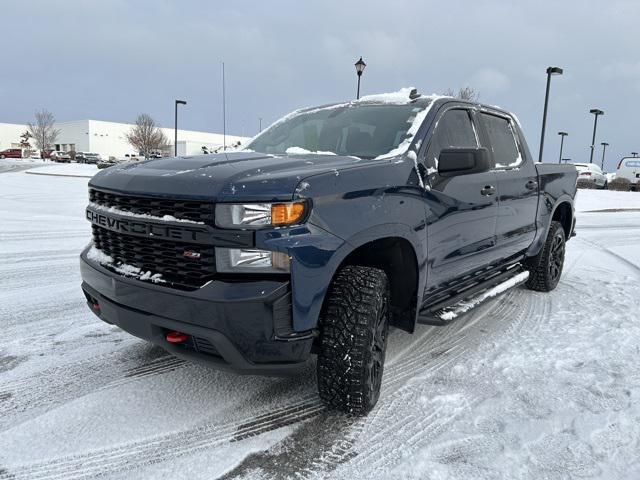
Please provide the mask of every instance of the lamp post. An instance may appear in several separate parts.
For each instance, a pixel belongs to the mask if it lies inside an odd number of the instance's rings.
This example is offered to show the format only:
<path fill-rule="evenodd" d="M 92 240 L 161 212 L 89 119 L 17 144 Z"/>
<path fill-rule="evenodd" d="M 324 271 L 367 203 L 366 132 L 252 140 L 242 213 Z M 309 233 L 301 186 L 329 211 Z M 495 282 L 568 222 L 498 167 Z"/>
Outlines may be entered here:
<path fill-rule="evenodd" d="M 605 154 L 607 146 L 609 146 L 609 143 L 603 142 L 601 144 L 603 147 L 603 149 L 601 163 L 601 168 L 604 172 L 604 168 Z"/>
<path fill-rule="evenodd" d="M 590 159 L 590 163 L 593 163 L 593 158 L 595 147 L 595 142 L 597 126 L 598 116 L 603 115 L 604 115 L 604 111 L 597 109 L 592 109 L 591 108 L 590 113 L 594 115 L 594 125 L 592 141 L 590 148 L 591 148 Z"/>
<path fill-rule="evenodd" d="M 175 100 L 175 112 L 174 133 L 174 156 L 177 157 L 177 141 L 178 121 L 178 105 L 186 105 L 187 103 L 186 101 L 180 100 Z"/>
<path fill-rule="evenodd" d="M 542 162 L 543 151 L 545 134 L 547 113 L 550 88 L 551 75 L 563 75 L 563 69 L 559 67 L 548 67 L 546 71 L 547 75 L 546 89 L 544 106 L 543 115 L 541 137 L 539 151 L 539 162 Z"/>
<path fill-rule="evenodd" d="M 358 79 L 357 84 L 357 99 L 359 99 L 360 91 L 360 82 L 362 74 L 366 66 L 366 64 L 363 60 L 361 56 L 360 58 L 355 64 Z"/>
<path fill-rule="evenodd" d="M 563 149 L 564 138 L 569 134 L 566 132 L 562 132 L 562 131 L 557 134 L 561 136 L 561 141 L 559 159 L 559 163 L 563 162 L 562 161 L 562 157 Z"/>

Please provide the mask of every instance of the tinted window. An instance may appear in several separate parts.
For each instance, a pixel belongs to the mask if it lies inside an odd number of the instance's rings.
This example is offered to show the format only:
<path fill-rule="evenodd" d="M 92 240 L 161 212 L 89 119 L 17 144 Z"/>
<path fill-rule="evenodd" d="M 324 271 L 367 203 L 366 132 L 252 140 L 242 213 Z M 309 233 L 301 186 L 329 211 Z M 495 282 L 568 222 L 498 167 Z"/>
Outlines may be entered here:
<path fill-rule="evenodd" d="M 417 115 L 427 107 L 429 103 L 420 103 L 379 105 L 381 104 L 347 104 L 301 112 L 275 124 L 257 137 L 247 147 L 248 149 L 269 154 L 287 154 L 287 150 L 293 153 L 331 152 L 340 155 L 351 155 L 363 158 L 373 158 L 387 153 L 399 146 L 409 136 L 408 131 Z"/>
<path fill-rule="evenodd" d="M 490 144 L 490 148 L 493 153 L 496 164 L 496 167 L 514 167 L 520 164 L 522 160 L 510 122 L 505 118 L 483 113 L 481 115 L 485 129 L 487 133 Z"/>
<path fill-rule="evenodd" d="M 466 110 L 457 109 L 447 111 L 438 121 L 435 132 L 432 136 L 427 153 L 426 160 L 427 167 L 432 168 L 436 168 L 437 164 L 437 160 L 441 151 L 448 148 L 470 148 L 477 147 L 477 143 L 471 120 Z"/>

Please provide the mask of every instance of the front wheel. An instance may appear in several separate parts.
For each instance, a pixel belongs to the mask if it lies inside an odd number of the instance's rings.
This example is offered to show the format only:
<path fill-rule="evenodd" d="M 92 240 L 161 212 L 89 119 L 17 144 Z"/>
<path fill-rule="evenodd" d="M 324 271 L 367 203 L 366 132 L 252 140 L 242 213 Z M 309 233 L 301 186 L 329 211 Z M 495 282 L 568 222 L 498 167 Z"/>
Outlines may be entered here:
<path fill-rule="evenodd" d="M 552 221 L 549 230 L 544 246 L 539 254 L 529 260 L 529 269 L 530 275 L 526 283 L 527 287 L 533 290 L 547 292 L 555 289 L 560 279 L 563 267 L 565 255 L 565 233 L 562 224 L 557 221 Z"/>
<path fill-rule="evenodd" d="M 328 407 L 359 415 L 368 413 L 375 405 L 379 397 L 386 350 L 388 331 L 388 308 L 390 295 L 389 282 L 385 272 L 376 268 L 360 266 L 347 266 L 338 272 L 330 287 L 320 320 L 319 352 L 317 366 L 319 394 L 322 400 Z"/>

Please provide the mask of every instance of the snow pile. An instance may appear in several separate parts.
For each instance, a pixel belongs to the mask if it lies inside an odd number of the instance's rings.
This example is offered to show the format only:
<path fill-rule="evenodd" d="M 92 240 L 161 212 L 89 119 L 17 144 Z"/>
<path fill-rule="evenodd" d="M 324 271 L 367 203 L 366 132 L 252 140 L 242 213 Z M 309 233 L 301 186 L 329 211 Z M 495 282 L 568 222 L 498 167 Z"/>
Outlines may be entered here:
<path fill-rule="evenodd" d="M 297 147 L 293 146 L 295 147 L 290 147 L 286 149 L 285 153 L 288 154 L 307 155 L 305 154 L 326 155 L 336 155 L 336 153 L 328 151 L 311 151 L 301 147 Z"/>
<path fill-rule="evenodd" d="M 437 315 L 443 320 L 448 321 L 456 319 L 460 315 L 468 311 L 488 299 L 496 296 L 517 285 L 522 283 L 528 279 L 529 275 L 529 271 L 524 271 L 504 282 L 484 292 L 477 296 L 459 303 L 451 310 L 446 310 Z"/>
<path fill-rule="evenodd" d="M 149 280 L 155 283 L 166 283 L 161 274 L 143 270 L 137 267 L 121 262 L 117 262 L 110 256 L 93 246 L 92 246 L 87 253 L 87 258 L 92 261 L 101 265 L 106 266 L 125 276 L 135 278 L 139 280 Z"/>
<path fill-rule="evenodd" d="M 199 222 L 186 219 L 179 219 L 170 215 L 165 215 L 161 217 L 145 214 L 138 214 L 113 207 L 106 207 L 90 201 L 89 206 L 92 209 L 101 211 L 107 213 L 112 213 L 117 215 L 135 218 L 159 221 L 176 222 L 204 225 L 204 222 Z"/>
<path fill-rule="evenodd" d="M 71 163 L 67 164 L 54 164 L 28 170 L 24 173 L 39 175 L 66 176 L 71 177 L 91 178 L 99 171 L 96 165 L 86 164 L 78 164 Z"/>

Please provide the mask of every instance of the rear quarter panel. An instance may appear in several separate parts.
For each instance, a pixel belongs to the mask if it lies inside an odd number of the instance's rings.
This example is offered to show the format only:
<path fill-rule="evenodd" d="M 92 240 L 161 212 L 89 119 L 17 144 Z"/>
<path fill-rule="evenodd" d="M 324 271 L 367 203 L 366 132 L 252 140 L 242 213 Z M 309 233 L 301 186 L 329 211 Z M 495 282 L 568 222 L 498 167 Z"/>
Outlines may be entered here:
<path fill-rule="evenodd" d="M 575 218 L 575 200 L 577 189 L 577 181 L 578 173 L 575 167 L 571 165 L 560 165 L 554 164 L 536 163 L 535 165 L 539 178 L 539 184 L 538 211 L 536 220 L 537 226 L 537 235 L 527 253 L 528 256 L 536 255 L 540 250 L 544 244 L 553 215 L 556 209 L 561 203 L 566 202 L 571 205 L 572 217 Z"/>

